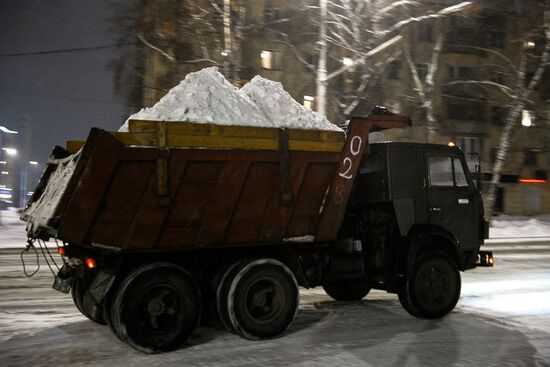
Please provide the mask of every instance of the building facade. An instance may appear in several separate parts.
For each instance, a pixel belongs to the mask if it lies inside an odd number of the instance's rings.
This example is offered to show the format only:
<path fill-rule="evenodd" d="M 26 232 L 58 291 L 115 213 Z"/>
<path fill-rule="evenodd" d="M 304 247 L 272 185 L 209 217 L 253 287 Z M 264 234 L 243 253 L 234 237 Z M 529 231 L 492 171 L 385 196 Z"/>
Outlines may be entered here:
<path fill-rule="evenodd" d="M 473 162 L 479 154 L 484 179 L 489 182 L 505 125 L 519 100 L 513 96 L 533 78 L 545 40 L 542 31 L 544 9 L 539 1 L 512 1 L 504 6 L 498 1 L 475 1 L 472 7 L 455 14 L 406 23 L 392 34 L 401 37 L 397 43 L 368 59 L 362 59 L 359 46 L 353 49 L 344 47 L 345 40 L 334 29 L 328 28 L 327 71 L 345 70 L 328 81 L 327 118 L 338 125 L 351 114 L 365 114 L 377 105 L 383 105 L 393 112 L 412 116 L 414 126 L 402 131 L 390 131 L 377 138 L 387 140 L 452 143 L 459 145 Z M 141 60 L 142 105 L 151 106 L 190 72 L 215 64 L 235 86 L 241 87 L 256 74 L 280 82 L 296 101 L 316 110 L 319 49 L 319 1 L 311 1 L 299 4 L 286 0 L 242 0 L 204 1 L 184 2 L 173 0 L 151 3 L 143 9 Z M 550 104 L 550 78 L 546 72 L 521 109 L 519 115 L 514 117 L 514 131 L 498 187 L 494 212 L 516 215 L 532 215 L 550 212 L 550 186 L 547 179 L 550 166 L 549 132 Z M 414 9 L 397 9 L 393 18 L 381 19 L 376 11 L 392 9 L 392 1 L 382 1 L 364 17 L 364 29 L 353 35 L 357 38 L 370 34 L 384 34 L 398 20 L 408 19 L 413 11 L 417 19 L 457 3 L 449 0 L 431 0 Z M 350 17 L 341 26 L 353 28 L 355 20 Z M 343 16 L 329 11 L 328 22 Z M 525 61 L 524 74 L 518 74 Z"/>

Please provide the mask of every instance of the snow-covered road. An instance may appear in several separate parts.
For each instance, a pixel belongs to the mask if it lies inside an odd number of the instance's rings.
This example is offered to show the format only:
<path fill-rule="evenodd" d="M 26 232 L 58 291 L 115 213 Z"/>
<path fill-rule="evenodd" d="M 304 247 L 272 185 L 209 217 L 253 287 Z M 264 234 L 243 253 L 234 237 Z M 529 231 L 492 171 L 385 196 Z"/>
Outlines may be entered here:
<path fill-rule="evenodd" d="M 514 366 L 550 366 L 550 241 L 510 243 L 492 243 L 486 246 L 495 251 L 496 268 L 478 268 L 463 274 L 463 294 L 455 311 L 442 320 L 434 321 L 415 319 L 402 309 L 395 295 L 374 291 L 362 302 L 346 303 L 333 301 L 320 289 L 302 290 L 300 311 L 294 324 L 283 337 L 268 341 L 250 342 L 216 328 L 202 327 L 194 334 L 189 345 L 175 352 L 159 355 L 144 355 L 119 342 L 107 327 L 94 324 L 78 314 L 69 297 L 51 289 L 52 275 L 45 266 L 31 279 L 23 275 L 17 247 L 24 245 L 24 227 L 17 225 L 0 227 L 0 366 L 78 366 L 82 365 L 105 366 L 341 366 L 431 366 L 465 365 Z"/>

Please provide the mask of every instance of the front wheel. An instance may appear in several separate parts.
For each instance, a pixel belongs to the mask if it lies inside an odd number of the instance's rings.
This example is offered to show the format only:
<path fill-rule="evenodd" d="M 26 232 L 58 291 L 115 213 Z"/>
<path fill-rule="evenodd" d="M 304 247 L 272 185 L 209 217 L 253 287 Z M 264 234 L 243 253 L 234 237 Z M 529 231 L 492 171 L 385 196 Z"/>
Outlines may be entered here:
<path fill-rule="evenodd" d="M 461 288 L 461 279 L 459 271 L 455 263 L 446 256 L 439 254 L 425 256 L 416 266 L 414 272 L 411 278 L 407 280 L 403 288 L 399 294 L 399 300 L 406 311 L 416 317 L 431 319 L 436 319 L 442 317 L 454 309 L 460 296 Z"/>
<path fill-rule="evenodd" d="M 362 281 L 334 281 L 322 283 L 323 288 L 328 295 L 332 298 L 339 301 L 357 301 L 362 299 L 370 292 L 371 288 Z"/>

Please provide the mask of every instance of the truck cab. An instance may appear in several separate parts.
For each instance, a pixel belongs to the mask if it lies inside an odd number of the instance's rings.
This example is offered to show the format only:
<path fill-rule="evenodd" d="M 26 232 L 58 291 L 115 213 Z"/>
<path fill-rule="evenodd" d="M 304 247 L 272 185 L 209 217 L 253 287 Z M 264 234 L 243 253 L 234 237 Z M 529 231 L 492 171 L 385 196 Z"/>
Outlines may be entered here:
<path fill-rule="evenodd" d="M 372 144 L 362 160 L 347 208 L 344 227 L 348 230 L 340 233 L 340 238 L 349 237 L 352 231 L 354 239 L 362 241 L 364 275 L 370 287 L 397 293 L 405 309 L 415 316 L 433 318 L 449 312 L 455 305 L 460 293 L 460 277 L 458 272 L 476 267 L 479 251 L 487 232 L 482 199 L 479 185 L 469 170 L 463 152 L 457 147 L 431 144 L 386 142 Z M 424 276 L 433 277 L 435 273 L 451 283 L 443 283 L 440 287 L 449 290 L 449 300 L 446 307 L 430 309 L 429 305 L 417 305 L 428 297 L 417 295 L 425 290 L 419 289 L 419 272 L 423 272 Z"/>
<path fill-rule="evenodd" d="M 443 145 L 412 143 L 375 143 L 363 160 L 354 191 L 359 206 L 372 207 L 384 203 L 391 204 L 395 212 L 396 222 L 401 236 L 406 237 L 419 226 L 427 227 L 439 232 L 455 243 L 460 253 L 467 253 L 477 250 L 484 240 L 484 232 L 485 224 L 483 218 L 484 210 L 480 191 L 466 163 L 464 155 L 460 148 Z M 470 268 L 475 265 L 467 254 L 463 254 L 461 260 L 462 267 Z"/>

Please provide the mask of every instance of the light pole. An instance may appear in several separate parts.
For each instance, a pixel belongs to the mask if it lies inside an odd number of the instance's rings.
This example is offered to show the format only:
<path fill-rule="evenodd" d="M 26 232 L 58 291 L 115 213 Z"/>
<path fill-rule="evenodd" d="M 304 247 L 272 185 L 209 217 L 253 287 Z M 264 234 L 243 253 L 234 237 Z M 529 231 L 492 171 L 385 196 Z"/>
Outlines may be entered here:
<path fill-rule="evenodd" d="M 0 170 L 3 172 L 9 172 L 3 167 L 7 167 L 7 156 L 13 156 L 18 152 L 12 148 L 5 148 L 3 145 L 3 134 L 18 134 L 18 132 L 11 130 L 4 126 L 0 125 Z M 0 226 L 2 223 L 2 214 L 3 204 L 0 208 Z M 4 159 L 4 152 L 6 152 L 6 159 Z M 0 174 L 0 178 L 2 178 L 3 174 Z M 1 184 L 3 180 L 0 180 Z"/>

